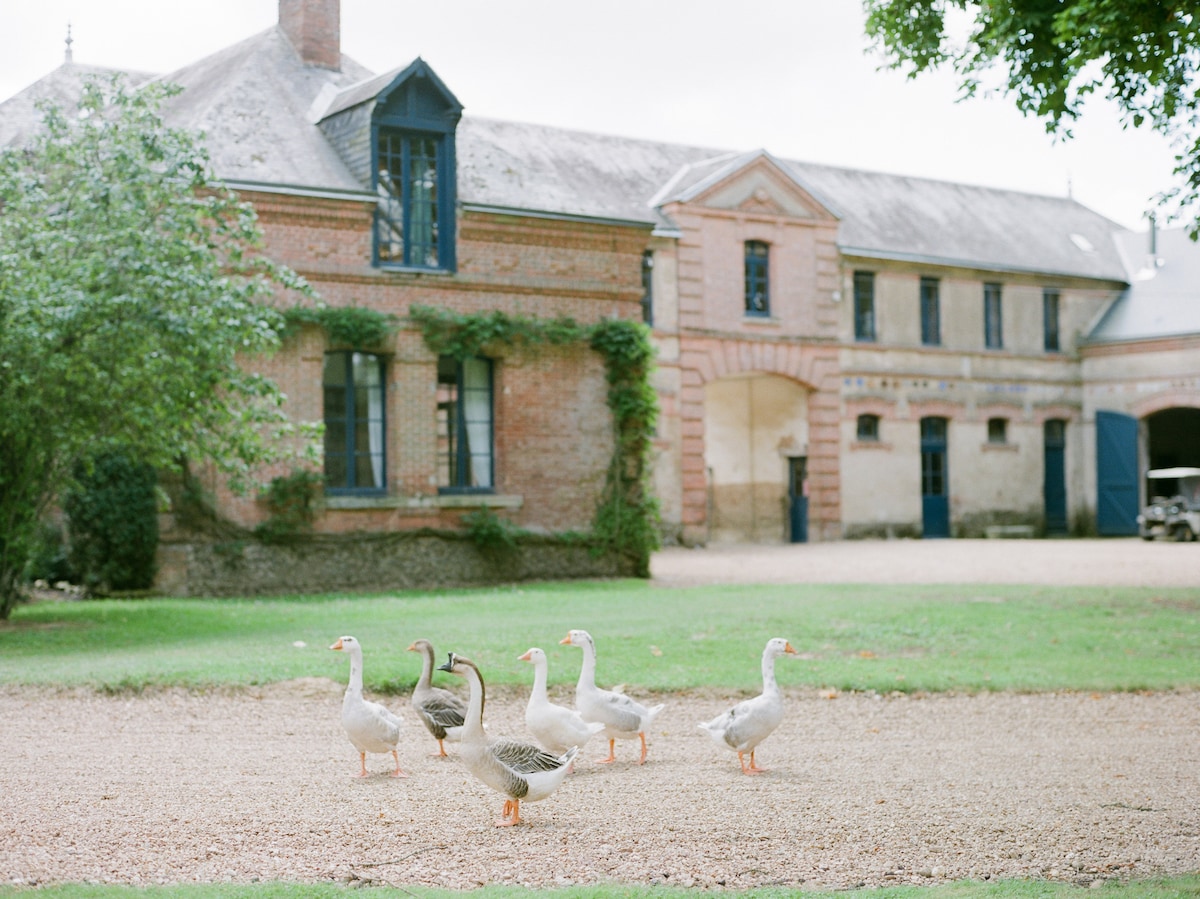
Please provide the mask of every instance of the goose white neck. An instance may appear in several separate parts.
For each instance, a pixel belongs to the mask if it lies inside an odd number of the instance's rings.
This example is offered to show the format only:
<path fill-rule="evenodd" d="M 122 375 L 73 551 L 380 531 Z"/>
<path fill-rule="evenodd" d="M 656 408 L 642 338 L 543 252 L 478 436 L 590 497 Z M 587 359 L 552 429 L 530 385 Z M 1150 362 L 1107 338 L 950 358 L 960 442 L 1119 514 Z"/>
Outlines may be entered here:
<path fill-rule="evenodd" d="M 350 676 L 347 691 L 361 695 L 363 688 L 363 658 L 361 648 L 357 646 L 352 646 L 347 650 L 350 657 Z"/>
<path fill-rule="evenodd" d="M 596 661 L 596 657 L 594 645 L 590 639 L 584 639 L 578 645 L 582 648 L 583 658 L 579 680 L 579 686 L 592 686 L 595 682 L 595 676 L 594 676 Z"/>
<path fill-rule="evenodd" d="M 763 653 L 761 670 L 762 672 L 764 692 L 770 692 L 778 690 L 775 674 L 775 662 L 778 654 L 768 650 Z"/>
<path fill-rule="evenodd" d="M 485 689 L 479 672 L 472 665 L 464 665 L 466 678 L 469 686 L 469 695 L 468 708 L 463 727 L 463 739 L 485 739 L 485 734 L 483 726 L 483 711 L 485 703 Z"/>
<path fill-rule="evenodd" d="M 535 676 L 532 691 L 532 698 L 539 700 L 548 700 L 547 684 L 548 678 L 548 663 L 545 658 L 533 659 Z"/>

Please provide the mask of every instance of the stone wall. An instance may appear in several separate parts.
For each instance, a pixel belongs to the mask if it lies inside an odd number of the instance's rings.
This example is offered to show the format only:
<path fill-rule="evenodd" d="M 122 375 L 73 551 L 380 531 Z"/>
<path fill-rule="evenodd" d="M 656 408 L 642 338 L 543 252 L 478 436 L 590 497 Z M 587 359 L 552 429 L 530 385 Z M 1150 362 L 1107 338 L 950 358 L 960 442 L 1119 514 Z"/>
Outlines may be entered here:
<path fill-rule="evenodd" d="M 512 548 L 482 550 L 472 541 L 448 535 L 409 532 L 374 535 L 322 535 L 271 544 L 245 539 L 211 542 L 162 544 L 159 553 L 160 568 L 155 587 L 158 592 L 178 596 L 238 596 L 341 592 L 373 592 L 487 585 L 544 580 L 562 580 L 634 576 L 634 563 L 613 553 L 595 555 L 587 546 L 537 538 L 523 538 Z"/>

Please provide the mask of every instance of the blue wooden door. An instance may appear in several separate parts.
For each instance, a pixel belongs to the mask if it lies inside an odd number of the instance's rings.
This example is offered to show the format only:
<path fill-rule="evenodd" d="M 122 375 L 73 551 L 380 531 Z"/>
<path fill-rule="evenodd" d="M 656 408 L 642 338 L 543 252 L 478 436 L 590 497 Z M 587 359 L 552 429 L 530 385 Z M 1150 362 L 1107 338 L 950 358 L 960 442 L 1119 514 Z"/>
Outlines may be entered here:
<path fill-rule="evenodd" d="M 807 543 L 808 505 L 806 473 L 806 457 L 794 457 L 789 459 L 789 538 L 791 543 Z"/>
<path fill-rule="evenodd" d="M 1097 474 L 1097 532 L 1103 536 L 1132 536 L 1138 533 L 1136 518 L 1139 510 L 1139 496 L 1137 455 L 1138 427 L 1136 419 L 1122 413 L 1107 411 L 1096 411 Z"/>
<path fill-rule="evenodd" d="M 940 417 L 921 418 L 921 470 L 923 538 L 944 538 L 950 536 L 950 529 L 947 454 L 947 419 Z"/>
<path fill-rule="evenodd" d="M 1068 532 L 1067 509 L 1067 496 L 1065 478 L 1065 445 L 1066 421 L 1059 419 L 1051 419 L 1044 422 L 1044 508 L 1045 530 L 1047 534 L 1056 535 L 1064 534 Z"/>

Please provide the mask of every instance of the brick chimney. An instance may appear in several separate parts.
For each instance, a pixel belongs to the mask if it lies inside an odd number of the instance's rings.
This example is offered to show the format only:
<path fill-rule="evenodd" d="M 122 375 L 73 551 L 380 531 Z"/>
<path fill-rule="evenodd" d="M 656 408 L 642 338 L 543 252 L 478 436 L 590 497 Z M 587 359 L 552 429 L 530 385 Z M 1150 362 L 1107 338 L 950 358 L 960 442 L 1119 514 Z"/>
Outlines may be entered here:
<path fill-rule="evenodd" d="M 340 71 L 341 56 L 340 45 L 340 0 L 279 0 L 279 24 L 305 64 Z"/>

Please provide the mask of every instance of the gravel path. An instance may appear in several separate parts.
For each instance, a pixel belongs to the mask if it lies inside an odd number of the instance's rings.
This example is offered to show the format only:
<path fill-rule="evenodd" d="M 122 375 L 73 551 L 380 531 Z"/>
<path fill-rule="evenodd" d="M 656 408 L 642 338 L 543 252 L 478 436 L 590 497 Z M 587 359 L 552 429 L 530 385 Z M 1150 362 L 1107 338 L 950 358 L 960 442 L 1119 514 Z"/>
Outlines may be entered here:
<path fill-rule="evenodd" d="M 604 747 L 589 743 L 576 773 L 549 799 L 523 807 L 524 827 L 495 828 L 501 800 L 474 780 L 456 760 L 429 757 L 433 742 L 403 706 L 409 726 L 400 757 L 408 779 L 392 779 L 387 756 L 368 757 L 369 779 L 352 779 L 358 759 L 338 725 L 341 685 L 321 679 L 223 695 L 168 691 L 136 698 L 0 689 L 0 883 L 111 882 L 134 884 L 271 880 L 354 881 L 464 889 L 495 882 L 541 887 L 616 881 L 739 888 L 776 884 L 820 888 L 978 878 L 1038 877 L 1089 884 L 1107 879 L 1200 871 L 1200 698 L 1197 694 L 881 696 L 789 693 L 787 719 L 757 754 L 770 773 L 749 778 L 694 725 L 724 709 L 734 696 L 668 696 L 644 768 L 634 764 L 635 744 L 618 744 L 616 765 L 596 765 Z M 492 735 L 523 735 L 523 696 L 489 697 L 488 718 Z"/>
<path fill-rule="evenodd" d="M 0 883 L 334 881 L 466 889 L 497 882 L 539 887 L 610 882 L 737 888 L 782 884 L 810 889 L 1030 876 L 1094 886 L 1108 879 L 1200 872 L 1200 693 L 886 696 L 788 691 L 786 721 L 757 754 L 770 773 L 751 778 L 694 726 L 742 697 L 712 693 L 669 696 L 651 738 L 648 764 L 636 766 L 634 743 L 618 744 L 616 765 L 594 764 L 605 748 L 593 741 L 573 775 L 551 798 L 522 808 L 525 827 L 494 828 L 502 800 L 472 778 L 455 759 L 430 758 L 434 744 L 399 697 L 389 701 L 408 721 L 400 759 L 409 778 L 392 779 L 387 756 L 369 757 L 369 779 L 352 778 L 359 762 L 338 724 L 342 683 L 315 679 L 219 694 L 164 690 L 134 697 L 0 687 Z M 899 541 L 666 552 L 655 558 L 654 575 L 664 585 L 709 581 L 884 580 L 1122 583 L 1195 587 L 1200 546 L 1119 541 Z M 524 692 L 489 691 L 487 718 L 492 736 L 524 736 Z M 559 691 L 551 699 L 570 705 L 571 693 Z"/>

